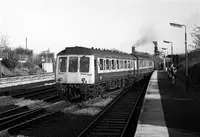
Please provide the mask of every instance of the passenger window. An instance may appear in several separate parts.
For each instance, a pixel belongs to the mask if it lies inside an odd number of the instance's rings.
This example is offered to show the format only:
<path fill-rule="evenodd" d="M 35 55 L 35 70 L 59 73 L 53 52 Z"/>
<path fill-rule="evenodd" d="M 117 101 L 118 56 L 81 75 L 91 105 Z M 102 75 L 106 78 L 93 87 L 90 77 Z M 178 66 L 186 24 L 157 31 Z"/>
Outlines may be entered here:
<path fill-rule="evenodd" d="M 123 61 L 123 60 L 120 60 L 120 69 L 123 69 L 123 64 L 124 66 Z"/>
<path fill-rule="evenodd" d="M 112 68 L 112 63 L 110 59 L 109 61 L 109 70 L 113 69 Z"/>
<path fill-rule="evenodd" d="M 135 71 L 135 62 L 133 60 L 133 68 Z"/>
<path fill-rule="evenodd" d="M 104 68 L 103 63 L 103 59 L 100 59 L 99 66 L 100 70 L 103 70 L 103 66 Z"/>
<path fill-rule="evenodd" d="M 109 70 L 109 61 L 110 60 L 106 59 L 106 70 Z"/>
<path fill-rule="evenodd" d="M 119 69 L 123 68 L 122 67 L 122 63 L 120 59 L 119 61 Z"/>
<path fill-rule="evenodd" d="M 119 69 L 119 60 L 117 60 L 116 64 L 116 68 Z"/>
<path fill-rule="evenodd" d="M 80 72 L 89 72 L 89 70 L 90 58 L 88 57 L 80 57 Z"/>
<path fill-rule="evenodd" d="M 130 61 L 130 68 L 133 68 L 133 61 Z"/>
<path fill-rule="evenodd" d="M 139 67 L 142 67 L 142 61 L 140 59 L 139 63 Z"/>
<path fill-rule="evenodd" d="M 106 70 L 106 60 L 103 60 L 103 70 Z"/>
<path fill-rule="evenodd" d="M 97 70 L 97 59 L 95 57 L 94 62 L 94 68 L 96 72 Z"/>
<path fill-rule="evenodd" d="M 112 61 L 112 68 L 114 71 L 115 67 L 115 63 L 113 59 Z"/>
<path fill-rule="evenodd" d="M 77 72 L 78 66 L 78 57 L 70 57 L 69 60 L 69 72 Z"/>
<path fill-rule="evenodd" d="M 125 70 L 127 67 L 127 61 L 125 59 Z"/>
<path fill-rule="evenodd" d="M 67 66 L 67 57 L 60 57 L 59 60 L 59 72 L 66 72 Z"/>

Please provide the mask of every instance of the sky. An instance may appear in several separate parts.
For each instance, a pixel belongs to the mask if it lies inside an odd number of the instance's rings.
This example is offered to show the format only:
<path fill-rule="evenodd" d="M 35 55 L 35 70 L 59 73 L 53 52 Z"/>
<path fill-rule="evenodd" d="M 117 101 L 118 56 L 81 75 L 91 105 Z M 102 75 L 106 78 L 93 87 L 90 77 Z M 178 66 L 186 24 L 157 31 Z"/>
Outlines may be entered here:
<path fill-rule="evenodd" d="M 9 45 L 14 48 L 21 46 L 25 48 L 25 38 L 27 38 L 27 47 L 37 53 L 50 49 L 50 52 L 58 53 L 66 47 L 77 46 L 111 49 L 114 48 L 131 54 L 131 47 L 134 45 L 137 51 L 153 53 L 154 47 L 152 41 L 157 41 L 159 51 L 162 48 L 168 48 L 168 53 L 171 53 L 170 44 L 163 43 L 163 40 L 172 41 L 174 49 L 174 53 L 176 54 L 185 52 L 184 40 L 185 36 L 185 29 L 173 27 L 168 24 L 171 22 L 187 25 L 188 45 L 192 44 L 192 38 L 190 34 L 195 25 L 200 26 L 200 0 L 0 0 L 0 35 L 6 35 L 9 40 Z M 192 49 L 189 45 L 188 50 Z"/>

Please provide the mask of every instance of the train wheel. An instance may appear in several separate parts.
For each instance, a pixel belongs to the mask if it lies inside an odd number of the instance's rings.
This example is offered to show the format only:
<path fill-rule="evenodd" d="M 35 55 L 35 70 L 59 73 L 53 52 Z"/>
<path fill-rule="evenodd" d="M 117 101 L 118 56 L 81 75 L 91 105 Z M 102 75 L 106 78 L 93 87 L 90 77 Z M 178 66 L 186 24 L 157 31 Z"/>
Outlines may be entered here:
<path fill-rule="evenodd" d="M 64 94 L 65 90 L 63 88 L 60 92 L 60 98 L 63 99 L 64 98 Z"/>
<path fill-rule="evenodd" d="M 103 85 L 100 85 L 98 89 L 99 93 L 99 96 L 103 97 L 104 92 L 105 94 L 105 89 Z"/>
<path fill-rule="evenodd" d="M 120 78 L 119 83 L 119 88 L 122 88 L 122 80 Z"/>
<path fill-rule="evenodd" d="M 126 82 L 124 78 L 122 81 L 122 88 L 124 88 L 126 84 Z"/>
<path fill-rule="evenodd" d="M 99 86 L 95 87 L 96 95 L 99 96 L 100 95 L 99 92 L 98 87 Z"/>

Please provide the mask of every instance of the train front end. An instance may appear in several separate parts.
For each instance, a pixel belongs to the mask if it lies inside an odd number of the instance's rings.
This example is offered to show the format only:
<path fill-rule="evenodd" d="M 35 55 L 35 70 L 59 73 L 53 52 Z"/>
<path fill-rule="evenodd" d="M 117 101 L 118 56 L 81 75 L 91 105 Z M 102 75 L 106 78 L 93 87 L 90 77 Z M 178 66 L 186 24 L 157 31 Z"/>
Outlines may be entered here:
<path fill-rule="evenodd" d="M 88 85 L 94 84 L 95 77 L 94 74 L 94 56 L 92 55 L 80 54 L 76 54 L 70 53 L 72 54 L 58 55 L 57 54 L 56 65 L 56 88 L 62 98 L 64 98 L 68 100 L 80 100 L 85 99 L 88 95 Z"/>

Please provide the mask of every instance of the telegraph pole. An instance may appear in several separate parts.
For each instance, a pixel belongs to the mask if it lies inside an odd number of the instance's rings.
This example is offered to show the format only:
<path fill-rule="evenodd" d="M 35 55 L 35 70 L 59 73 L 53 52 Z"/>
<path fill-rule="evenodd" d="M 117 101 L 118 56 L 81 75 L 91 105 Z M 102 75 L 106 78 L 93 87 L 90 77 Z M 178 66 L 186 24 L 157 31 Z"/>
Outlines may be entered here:
<path fill-rule="evenodd" d="M 27 38 L 26 36 L 25 40 L 26 50 L 27 48 Z"/>
<path fill-rule="evenodd" d="M 0 78 L 2 78 L 1 66 L 1 62 L 2 58 L 0 56 Z"/>

